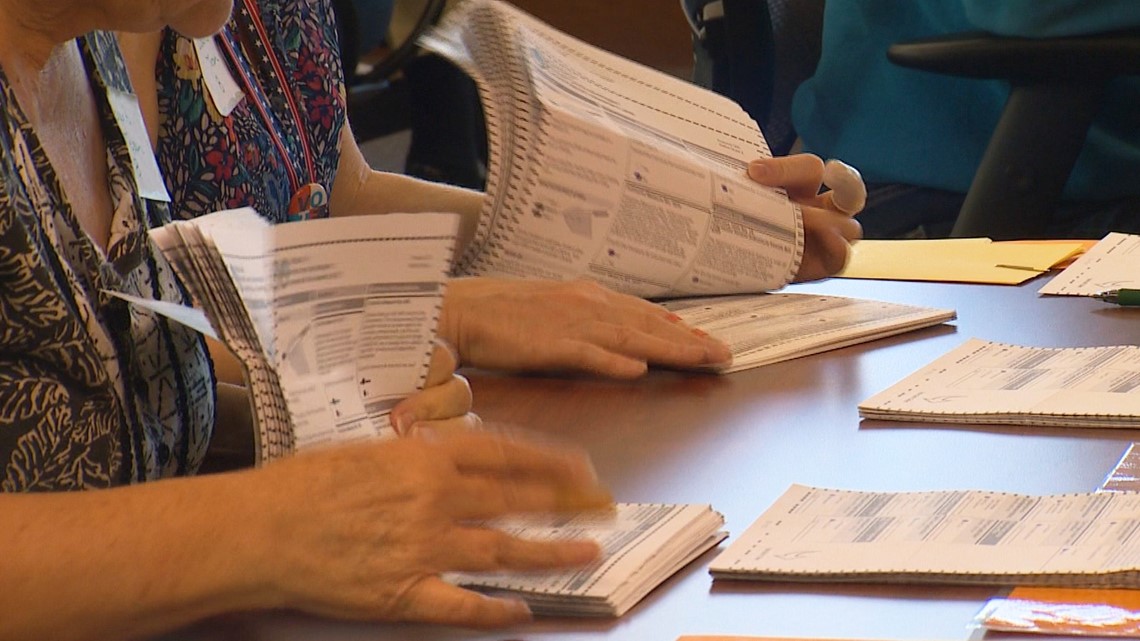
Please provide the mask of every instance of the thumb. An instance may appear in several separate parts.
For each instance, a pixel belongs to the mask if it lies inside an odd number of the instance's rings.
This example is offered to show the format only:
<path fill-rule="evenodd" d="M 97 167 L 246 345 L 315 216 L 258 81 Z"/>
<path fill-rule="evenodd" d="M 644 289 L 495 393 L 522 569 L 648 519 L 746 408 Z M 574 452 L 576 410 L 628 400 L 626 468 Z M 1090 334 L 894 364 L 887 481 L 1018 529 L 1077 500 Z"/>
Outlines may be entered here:
<path fill-rule="evenodd" d="M 445 383 L 454 373 L 459 365 L 459 359 L 457 353 L 445 340 L 438 338 L 435 341 L 424 386 L 431 387 Z"/>

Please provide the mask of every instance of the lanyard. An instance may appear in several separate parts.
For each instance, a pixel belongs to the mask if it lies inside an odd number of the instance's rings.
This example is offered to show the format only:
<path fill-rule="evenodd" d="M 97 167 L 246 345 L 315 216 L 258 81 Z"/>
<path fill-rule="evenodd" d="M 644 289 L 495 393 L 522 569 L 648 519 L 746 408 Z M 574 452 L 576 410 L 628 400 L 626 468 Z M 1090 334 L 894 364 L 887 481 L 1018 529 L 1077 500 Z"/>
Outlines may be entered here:
<path fill-rule="evenodd" d="M 251 102 L 252 107 L 264 124 L 266 134 L 279 154 L 286 169 L 293 195 L 289 204 L 287 216 L 291 220 L 326 216 L 328 202 L 327 191 L 317 180 L 311 144 L 294 95 L 288 88 L 286 75 L 253 0 L 243 0 L 241 9 L 254 27 L 252 37 L 256 39 L 252 44 L 256 50 L 247 53 L 252 56 L 261 56 L 262 61 L 270 64 L 280 92 L 284 98 L 300 145 L 308 180 L 304 185 L 291 161 L 292 157 L 277 125 L 278 121 L 270 111 L 269 91 L 262 85 L 250 64 L 240 55 L 241 45 L 227 24 L 215 38 L 238 73 L 238 79 Z"/>

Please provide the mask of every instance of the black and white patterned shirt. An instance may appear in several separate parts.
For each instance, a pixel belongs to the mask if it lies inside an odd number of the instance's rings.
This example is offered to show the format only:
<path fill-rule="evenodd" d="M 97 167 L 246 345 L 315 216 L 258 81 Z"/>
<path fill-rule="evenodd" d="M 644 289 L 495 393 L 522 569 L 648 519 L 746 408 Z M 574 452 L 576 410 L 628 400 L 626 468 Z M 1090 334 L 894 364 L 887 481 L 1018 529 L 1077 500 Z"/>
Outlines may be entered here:
<path fill-rule="evenodd" d="M 112 34 L 95 32 L 78 40 L 98 106 L 107 147 L 109 190 L 115 211 L 107 251 L 103 252 L 82 229 L 35 134 L 12 91 L 6 74 L 0 69 L 0 265 L 0 491 L 87 489 L 112 486 L 195 472 L 202 459 L 215 421 L 215 385 L 203 339 L 195 332 L 107 294 L 105 290 L 182 303 L 188 299 L 167 263 L 147 239 L 147 230 L 170 220 L 167 206 L 139 198 L 127 145 L 107 99 L 108 90 L 130 91 L 123 62 Z"/>

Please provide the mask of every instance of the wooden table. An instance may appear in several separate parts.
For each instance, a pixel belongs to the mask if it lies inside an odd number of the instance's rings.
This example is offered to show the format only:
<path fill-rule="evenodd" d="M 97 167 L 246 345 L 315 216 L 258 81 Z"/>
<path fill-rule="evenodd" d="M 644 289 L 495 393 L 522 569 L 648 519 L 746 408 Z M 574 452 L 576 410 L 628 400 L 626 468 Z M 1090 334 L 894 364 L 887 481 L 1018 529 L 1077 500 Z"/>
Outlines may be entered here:
<path fill-rule="evenodd" d="M 516 378 L 471 372 L 478 412 L 488 420 L 523 426 L 545 437 L 585 446 L 620 501 L 710 503 L 725 515 L 729 532 L 738 534 L 793 482 L 828 487 L 889 491 L 973 488 L 1028 493 L 1095 490 L 1136 435 L 1135 431 L 959 426 L 859 421 L 856 404 L 971 337 L 1038 346 L 1140 345 L 1140 310 L 1116 308 L 1089 299 L 1038 297 L 1039 279 L 1019 287 L 833 280 L 790 289 L 956 308 L 960 318 L 952 324 L 723 377 L 658 371 L 635 383 L 547 377 Z M 671 640 L 682 634 L 709 633 L 776 636 L 908 639 L 965 639 L 974 634 L 966 627 L 985 600 L 999 591 L 985 588 L 806 584 L 713 583 L 706 570 L 714 551 L 697 560 L 619 620 L 542 620 L 518 629 L 488 633 L 412 625 L 388 626 L 331 622 L 294 614 L 246 615 L 209 622 L 169 638 L 179 639 L 234 638 L 267 640 L 482 639 L 570 640 L 575 639 Z"/>

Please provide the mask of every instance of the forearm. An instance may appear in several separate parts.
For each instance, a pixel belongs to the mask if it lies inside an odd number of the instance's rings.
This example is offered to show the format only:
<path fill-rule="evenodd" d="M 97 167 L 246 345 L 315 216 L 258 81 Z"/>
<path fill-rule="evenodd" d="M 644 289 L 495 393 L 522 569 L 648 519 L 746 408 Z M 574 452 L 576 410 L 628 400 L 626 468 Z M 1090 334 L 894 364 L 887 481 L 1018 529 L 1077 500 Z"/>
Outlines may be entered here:
<path fill-rule="evenodd" d="M 120 489 L 54 494 L 0 494 L 0 622 L 0 638 L 40 640 L 131 638 L 155 634 L 202 618 L 229 611 L 274 607 L 269 590 L 259 576 L 265 542 L 258 539 L 242 494 L 233 490 L 242 479 L 229 475 L 164 481 Z"/>
<path fill-rule="evenodd" d="M 483 199 L 482 192 L 426 181 L 403 175 L 373 170 L 366 162 L 347 127 L 341 137 L 341 156 L 330 196 L 330 215 L 336 216 L 397 213 L 448 212 L 460 214 L 459 250 L 464 249 L 474 236 Z"/>
<path fill-rule="evenodd" d="M 474 236 L 483 197 L 482 193 L 462 188 L 430 182 L 402 175 L 376 171 L 370 171 L 357 193 L 356 202 L 344 212 L 334 211 L 333 215 L 348 215 L 391 213 L 447 212 L 460 214 L 459 248 L 465 248 Z"/>

